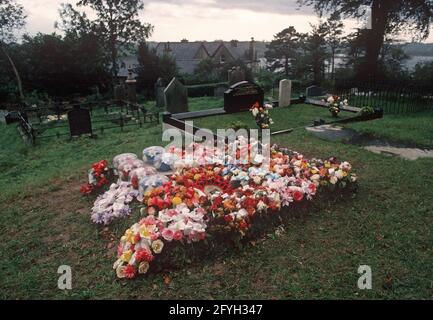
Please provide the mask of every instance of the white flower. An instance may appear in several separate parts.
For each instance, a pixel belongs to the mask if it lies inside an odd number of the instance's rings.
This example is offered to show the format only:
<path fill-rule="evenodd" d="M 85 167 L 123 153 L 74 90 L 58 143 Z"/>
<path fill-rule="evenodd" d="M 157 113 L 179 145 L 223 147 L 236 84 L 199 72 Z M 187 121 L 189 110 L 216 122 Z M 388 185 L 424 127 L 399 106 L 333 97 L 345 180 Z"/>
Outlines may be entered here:
<path fill-rule="evenodd" d="M 269 207 L 262 201 L 260 201 L 257 205 L 257 210 L 260 211 L 264 211 Z"/>
<path fill-rule="evenodd" d="M 344 172 L 341 170 L 337 170 L 339 171 L 336 171 L 335 175 L 338 179 L 342 179 L 344 176 Z"/>
<path fill-rule="evenodd" d="M 252 111 L 253 116 L 256 117 L 258 115 L 259 111 L 257 108 L 254 108 Z"/>
<path fill-rule="evenodd" d="M 332 176 L 330 179 L 330 183 L 334 185 L 338 182 L 338 178 L 336 176 Z"/>
<path fill-rule="evenodd" d="M 333 97 L 334 96 L 329 96 L 331 97 L 328 97 L 327 101 L 328 103 L 333 104 L 335 101 Z"/>
<path fill-rule="evenodd" d="M 116 260 L 116 261 L 113 266 L 114 271 L 115 270 L 124 263 L 123 262 L 121 259 L 120 259 Z"/>
<path fill-rule="evenodd" d="M 153 251 L 157 254 L 161 253 L 164 246 L 164 243 L 160 240 L 159 239 L 154 241 L 153 241 L 151 246 Z"/>
<path fill-rule="evenodd" d="M 255 184 L 259 185 L 260 184 L 262 180 L 260 176 L 254 176 L 253 180 Z"/>

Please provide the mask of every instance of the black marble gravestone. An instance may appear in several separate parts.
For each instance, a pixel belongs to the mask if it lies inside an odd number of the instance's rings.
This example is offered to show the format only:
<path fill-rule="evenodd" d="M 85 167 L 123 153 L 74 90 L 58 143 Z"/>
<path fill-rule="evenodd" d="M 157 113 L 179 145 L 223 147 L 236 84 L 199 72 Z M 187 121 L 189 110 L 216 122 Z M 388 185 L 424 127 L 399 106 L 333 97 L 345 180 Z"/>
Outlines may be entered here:
<path fill-rule="evenodd" d="M 73 110 L 68 112 L 68 117 L 70 132 L 71 137 L 76 136 L 87 134 L 93 135 L 92 132 L 92 128 L 90 112 L 89 110 L 81 108 L 80 106 L 74 106 Z"/>
<path fill-rule="evenodd" d="M 224 110 L 228 113 L 232 113 L 246 111 L 250 110 L 257 101 L 262 107 L 264 103 L 264 92 L 262 88 L 255 84 L 247 81 L 243 81 L 236 84 L 230 87 L 224 94 Z"/>
<path fill-rule="evenodd" d="M 318 97 L 325 96 L 326 94 L 326 92 L 321 87 L 313 85 L 313 86 L 308 87 L 306 90 L 306 97 Z"/>

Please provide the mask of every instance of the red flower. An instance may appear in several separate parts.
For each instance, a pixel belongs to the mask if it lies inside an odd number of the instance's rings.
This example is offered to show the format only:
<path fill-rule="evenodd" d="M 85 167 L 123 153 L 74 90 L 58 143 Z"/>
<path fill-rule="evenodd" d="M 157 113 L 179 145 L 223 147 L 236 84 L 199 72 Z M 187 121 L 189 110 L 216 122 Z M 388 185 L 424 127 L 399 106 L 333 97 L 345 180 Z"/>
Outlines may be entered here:
<path fill-rule="evenodd" d="M 242 220 L 239 225 L 239 228 L 242 230 L 244 230 L 248 228 L 248 224 L 244 221 L 246 220 Z"/>
<path fill-rule="evenodd" d="M 105 177 L 100 179 L 99 180 L 97 184 L 98 187 L 101 187 L 108 184 L 109 182 Z"/>
<path fill-rule="evenodd" d="M 298 202 L 303 200 L 304 195 L 303 194 L 303 193 L 299 191 L 295 191 L 293 194 L 293 199 Z"/>
<path fill-rule="evenodd" d="M 141 238 L 140 234 L 136 234 L 134 238 L 135 242 L 136 243 L 140 241 L 141 239 Z"/>
<path fill-rule="evenodd" d="M 93 186 L 90 184 L 86 184 L 82 186 L 81 185 L 80 191 L 82 194 L 87 195 L 91 194 L 93 191 Z"/>
<path fill-rule="evenodd" d="M 127 265 L 125 268 L 124 272 L 125 276 L 127 279 L 131 279 L 135 277 L 137 272 L 137 271 L 134 266 L 130 265 Z"/>
<path fill-rule="evenodd" d="M 225 215 L 224 218 L 225 221 L 228 222 L 228 223 L 233 221 L 233 217 L 230 215 Z"/>
<path fill-rule="evenodd" d="M 141 262 L 144 261 L 149 262 L 153 261 L 154 257 L 150 251 L 145 249 L 139 249 L 136 253 L 136 258 L 137 262 Z"/>
<path fill-rule="evenodd" d="M 131 179 L 131 184 L 134 189 L 138 189 L 139 187 L 139 182 L 137 176 L 133 176 Z"/>

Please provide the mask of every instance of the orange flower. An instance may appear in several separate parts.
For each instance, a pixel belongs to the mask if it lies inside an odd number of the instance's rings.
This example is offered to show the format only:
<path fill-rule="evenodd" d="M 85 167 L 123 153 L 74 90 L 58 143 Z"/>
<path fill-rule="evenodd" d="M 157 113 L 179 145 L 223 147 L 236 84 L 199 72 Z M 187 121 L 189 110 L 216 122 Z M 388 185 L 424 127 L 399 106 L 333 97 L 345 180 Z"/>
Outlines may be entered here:
<path fill-rule="evenodd" d="M 224 208 L 229 211 L 232 211 L 237 208 L 236 207 L 233 201 L 229 199 L 227 201 L 226 199 L 223 203 Z"/>

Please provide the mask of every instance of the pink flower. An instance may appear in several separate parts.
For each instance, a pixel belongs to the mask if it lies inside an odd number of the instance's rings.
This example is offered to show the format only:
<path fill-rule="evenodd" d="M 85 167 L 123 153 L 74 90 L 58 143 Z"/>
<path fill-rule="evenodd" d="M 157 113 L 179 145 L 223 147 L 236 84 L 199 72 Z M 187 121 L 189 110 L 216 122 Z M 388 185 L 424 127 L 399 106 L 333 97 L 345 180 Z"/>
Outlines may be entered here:
<path fill-rule="evenodd" d="M 313 194 L 315 193 L 317 188 L 315 184 L 310 184 L 308 187 L 309 191 Z"/>
<path fill-rule="evenodd" d="M 206 237 L 206 233 L 204 232 L 202 232 L 198 234 L 200 240 L 204 240 Z"/>
<path fill-rule="evenodd" d="M 173 236 L 173 238 L 174 240 L 178 241 L 182 240 L 183 236 L 183 235 L 182 231 L 179 230 L 175 232 Z"/>
<path fill-rule="evenodd" d="M 117 248 L 117 254 L 119 258 L 123 253 L 123 247 L 120 243 Z"/>
<path fill-rule="evenodd" d="M 176 210 L 172 209 L 167 211 L 167 215 L 170 217 L 173 217 L 177 215 L 178 213 Z"/>
<path fill-rule="evenodd" d="M 173 231 L 172 231 L 169 229 L 164 229 L 162 232 L 162 237 L 167 241 L 171 242 L 173 239 L 173 235 L 174 237 Z"/>

